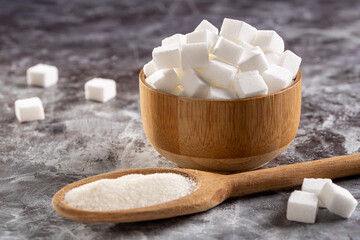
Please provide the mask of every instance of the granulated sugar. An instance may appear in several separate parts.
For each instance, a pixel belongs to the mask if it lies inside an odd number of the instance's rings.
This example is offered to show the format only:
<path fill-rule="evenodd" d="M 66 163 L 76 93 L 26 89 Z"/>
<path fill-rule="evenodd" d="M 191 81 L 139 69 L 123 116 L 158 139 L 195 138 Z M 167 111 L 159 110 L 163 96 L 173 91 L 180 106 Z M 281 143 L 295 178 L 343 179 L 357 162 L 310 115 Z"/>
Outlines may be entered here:
<path fill-rule="evenodd" d="M 113 210 L 137 208 L 158 204 L 174 200 L 185 196 L 191 193 L 195 189 L 196 185 L 192 180 L 179 174 L 169 173 L 157 173 L 148 175 L 136 174 L 127 175 L 114 179 L 104 179 L 89 183 L 73 189 L 66 193 L 64 199 L 67 204 L 73 207 L 90 210 Z"/>

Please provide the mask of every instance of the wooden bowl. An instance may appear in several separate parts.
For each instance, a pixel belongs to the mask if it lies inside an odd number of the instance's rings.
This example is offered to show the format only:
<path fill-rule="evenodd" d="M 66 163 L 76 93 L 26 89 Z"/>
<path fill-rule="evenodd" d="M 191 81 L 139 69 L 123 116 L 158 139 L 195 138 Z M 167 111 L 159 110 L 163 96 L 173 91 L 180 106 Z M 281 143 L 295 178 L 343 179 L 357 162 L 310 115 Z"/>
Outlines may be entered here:
<path fill-rule="evenodd" d="M 149 86 L 145 81 L 146 75 L 141 71 L 139 77 L 140 99 L 143 126 L 147 139 L 158 152 L 167 159 L 172 161 L 181 167 L 212 171 L 244 171 L 259 168 L 275 158 L 288 148 L 295 136 L 299 126 L 301 107 L 301 72 L 299 71 L 293 84 L 287 88 L 277 92 L 263 96 L 244 99 L 230 100 L 209 100 L 181 97 L 161 92 Z"/>

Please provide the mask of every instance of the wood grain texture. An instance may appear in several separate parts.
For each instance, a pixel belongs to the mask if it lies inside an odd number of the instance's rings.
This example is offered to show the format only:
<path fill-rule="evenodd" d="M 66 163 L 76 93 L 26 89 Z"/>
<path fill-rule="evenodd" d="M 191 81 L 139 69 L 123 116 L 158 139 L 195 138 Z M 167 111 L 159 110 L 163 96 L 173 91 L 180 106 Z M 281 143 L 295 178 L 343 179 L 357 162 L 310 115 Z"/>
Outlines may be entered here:
<path fill-rule="evenodd" d="M 139 76 L 140 99 L 143 127 L 147 138 L 158 152 L 181 167 L 215 171 L 244 171 L 260 167 L 278 156 L 290 145 L 296 134 L 299 125 L 301 108 L 301 74 L 300 70 L 294 82 L 290 87 L 275 93 L 264 96 L 233 100 L 209 100 L 180 97 L 158 91 L 150 87 L 145 81 L 145 76 L 142 70 Z"/>
<path fill-rule="evenodd" d="M 360 153 L 356 154 L 319 160 L 260 170 L 230 175 L 225 175 L 189 169 L 150 168 L 122 170 L 103 174 L 81 180 L 64 187 L 55 194 L 52 201 L 53 208 L 59 213 L 68 218 L 80 221 L 93 222 L 114 222 L 118 223 L 143 221 L 167 218 L 195 213 L 205 211 L 214 207 L 230 197 L 241 196 L 270 190 L 300 185 L 304 177 L 311 178 L 337 178 L 360 174 Z M 163 173 L 170 172 L 183 175 L 193 180 L 197 185 L 195 191 L 185 197 L 175 200 L 147 207 L 124 210 L 102 211 L 90 211 L 71 207 L 64 202 L 65 193 L 72 189 L 87 183 L 106 178 L 109 179 L 115 178 L 129 174 L 142 174 Z"/>

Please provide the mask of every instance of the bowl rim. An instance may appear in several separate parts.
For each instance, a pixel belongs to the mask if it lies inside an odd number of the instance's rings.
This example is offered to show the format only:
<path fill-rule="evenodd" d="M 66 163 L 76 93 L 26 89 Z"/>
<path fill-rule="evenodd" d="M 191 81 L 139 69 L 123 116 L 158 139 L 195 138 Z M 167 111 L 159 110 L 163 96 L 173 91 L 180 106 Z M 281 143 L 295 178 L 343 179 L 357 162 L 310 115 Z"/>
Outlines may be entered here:
<path fill-rule="evenodd" d="M 300 68 L 294 80 L 293 78 L 294 83 L 287 87 L 281 90 L 268 94 L 260 96 L 246 98 L 240 99 L 203 99 L 187 97 L 182 96 L 178 96 L 160 91 L 151 87 L 151 86 L 146 83 L 144 70 L 142 69 L 139 74 L 139 79 L 141 84 L 142 84 L 149 90 L 158 94 L 170 97 L 178 98 L 182 100 L 187 100 L 205 102 L 242 102 L 256 100 L 264 98 L 268 98 L 277 95 L 279 95 L 293 88 L 294 88 L 301 83 L 302 75 Z"/>

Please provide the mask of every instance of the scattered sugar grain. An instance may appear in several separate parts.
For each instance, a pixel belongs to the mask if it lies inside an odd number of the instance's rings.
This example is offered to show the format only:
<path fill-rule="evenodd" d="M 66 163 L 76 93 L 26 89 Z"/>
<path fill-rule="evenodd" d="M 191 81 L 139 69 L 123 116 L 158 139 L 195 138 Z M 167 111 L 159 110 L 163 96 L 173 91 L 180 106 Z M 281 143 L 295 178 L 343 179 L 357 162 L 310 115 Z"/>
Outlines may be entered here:
<path fill-rule="evenodd" d="M 104 179 L 89 183 L 73 189 L 66 193 L 64 199 L 67 204 L 73 207 L 90 210 L 98 210 L 102 211 L 111 210 L 128 209 L 144 207 L 158 204 L 178 199 L 187 195 L 194 191 L 196 184 L 190 179 L 179 174 L 169 173 L 157 173 L 148 175 L 136 174 L 127 175 L 114 179 Z"/>

